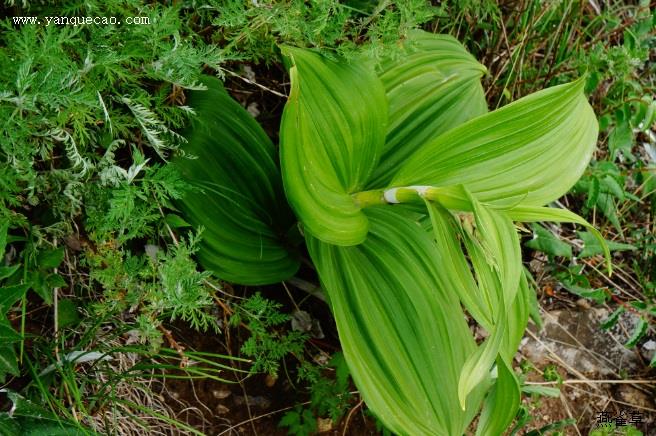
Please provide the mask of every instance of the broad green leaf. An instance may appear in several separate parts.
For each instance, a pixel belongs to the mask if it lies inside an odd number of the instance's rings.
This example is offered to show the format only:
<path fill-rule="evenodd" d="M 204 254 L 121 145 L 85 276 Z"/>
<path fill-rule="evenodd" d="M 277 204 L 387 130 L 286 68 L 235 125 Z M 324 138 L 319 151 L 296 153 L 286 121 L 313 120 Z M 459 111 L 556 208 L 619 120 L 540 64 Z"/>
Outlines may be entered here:
<path fill-rule="evenodd" d="M 496 382 L 486 398 L 484 402 L 483 408 L 478 425 L 476 435 L 489 436 L 495 436 L 503 434 L 506 429 L 515 417 L 520 404 L 521 397 L 519 384 L 511 365 L 504 359 L 500 357 L 496 359 L 497 377 Z"/>
<path fill-rule="evenodd" d="M 580 258 L 591 257 L 596 255 L 603 254 L 603 248 L 595 236 L 595 235 L 589 232 L 578 232 L 579 237 L 583 240 L 584 246 L 579 255 Z M 609 251 L 617 251 L 636 250 L 637 248 L 630 244 L 619 243 L 612 241 L 606 241 Z"/>
<path fill-rule="evenodd" d="M 387 186 L 399 166 L 416 150 L 425 143 L 468 120 L 487 112 L 487 106 L 480 78 L 487 71 L 456 39 L 448 35 L 437 35 L 418 30 L 409 32 L 408 36 L 403 42 L 406 53 L 393 59 L 389 59 L 382 63 L 379 76 L 384 86 L 389 104 L 389 113 L 387 135 L 380 162 L 367 186 L 374 188 Z"/>
<path fill-rule="evenodd" d="M 409 159 L 404 162 L 389 187 L 420 185 L 443 186 L 464 185 L 479 201 L 506 205 L 539 206 L 549 203 L 566 193 L 579 178 L 587 166 L 595 146 L 598 130 L 596 118 L 582 91 L 583 81 L 579 80 L 571 83 L 550 88 L 530 95 L 499 109 L 471 120 L 443 134 L 419 148 Z"/>
<path fill-rule="evenodd" d="M 539 251 L 552 256 L 560 256 L 568 258 L 572 257 L 572 246 L 562 241 L 550 231 L 539 225 L 533 225 L 533 239 L 532 239 L 523 244 L 529 248 Z"/>
<path fill-rule="evenodd" d="M 304 230 L 322 241 L 338 245 L 354 245 L 363 242 L 368 230 L 368 219 L 350 195 L 363 189 L 379 159 L 384 141 L 387 107 L 383 86 L 372 69 L 361 63 L 335 61 L 308 50 L 284 47 L 283 52 L 293 61 L 290 69 L 291 92 L 283 113 L 281 128 L 281 164 L 285 191 L 289 202 L 304 226 Z"/>
<path fill-rule="evenodd" d="M 274 147 L 269 138 L 249 113 L 230 97 L 216 78 L 206 78 L 207 91 L 191 91 L 187 102 L 198 114 L 184 134 L 188 141 L 184 149 L 184 155 L 176 157 L 174 163 L 180 170 L 184 178 L 199 189 L 186 195 L 179 205 L 186 221 L 196 227 L 201 226 L 205 229 L 198 254 L 200 263 L 221 278 L 236 283 L 254 285 L 273 283 L 286 279 L 295 273 L 299 265 L 298 260 L 288 249 L 285 237 L 295 220 L 285 201 Z"/>
<path fill-rule="evenodd" d="M 446 257 L 448 250 L 442 253 L 427 232 L 398 207 L 383 207 L 366 209 L 371 224 L 369 235 L 363 244 L 350 247 L 333 246 L 307 234 L 308 249 L 319 273 L 323 289 L 328 293 L 344 353 L 353 378 L 368 406 L 391 431 L 405 435 L 433 434 L 442 435 L 462 434 L 478 409 L 486 383 L 474 389 L 467 399 L 468 410 L 462 411 L 458 399 L 458 382 L 464 362 L 475 351 L 476 346 L 464 318 L 456 292 L 451 287 L 444 270 L 435 260 Z"/>

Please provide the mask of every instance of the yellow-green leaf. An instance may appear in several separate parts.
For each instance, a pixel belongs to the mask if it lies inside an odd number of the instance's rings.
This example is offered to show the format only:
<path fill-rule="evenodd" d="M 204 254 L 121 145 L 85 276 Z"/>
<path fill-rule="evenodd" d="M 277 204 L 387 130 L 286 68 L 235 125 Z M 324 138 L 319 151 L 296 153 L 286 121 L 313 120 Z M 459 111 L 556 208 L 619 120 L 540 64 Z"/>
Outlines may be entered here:
<path fill-rule="evenodd" d="M 503 434 L 506 429 L 514 418 L 520 404 L 520 387 L 509 360 L 499 357 L 496 359 L 497 377 L 495 384 L 485 399 L 476 434 L 478 436 L 497 436 Z"/>
<path fill-rule="evenodd" d="M 445 256 L 426 231 L 399 207 L 377 207 L 366 210 L 371 223 L 370 234 L 363 244 L 350 247 L 340 247 L 324 243 L 310 236 L 307 240 L 309 251 L 319 273 L 322 286 L 328 293 L 345 357 L 355 382 L 368 406 L 391 431 L 404 435 L 461 435 L 478 410 L 486 382 L 474 388 L 467 400 L 468 410 L 461 410 L 458 400 L 458 381 L 463 363 L 477 349 L 459 304 L 458 295 L 444 276 L 444 268 L 435 261 Z"/>
<path fill-rule="evenodd" d="M 290 70 L 291 92 L 284 110 L 281 128 L 281 162 L 285 191 L 290 204 L 303 224 L 304 230 L 323 241 L 339 245 L 354 245 L 363 242 L 368 230 L 368 220 L 350 195 L 362 189 L 378 162 L 383 144 L 387 117 L 387 105 L 383 88 L 373 69 L 363 63 L 335 61 L 308 50 L 284 47 L 283 52 L 290 57 L 293 65 Z"/>
<path fill-rule="evenodd" d="M 387 185 L 400 165 L 417 149 L 430 140 L 474 117 L 487 113 L 487 106 L 480 78 L 487 71 L 456 39 L 448 35 L 437 35 L 418 30 L 409 33 L 404 42 L 405 53 L 401 56 L 386 60 L 381 66 L 382 71 L 379 76 L 384 86 L 389 104 L 389 115 L 387 135 L 381 160 L 368 184 L 369 188 L 379 188 Z"/>
<path fill-rule="evenodd" d="M 583 79 L 537 92 L 499 109 L 471 120 L 426 143 L 403 164 L 389 186 L 393 187 L 417 185 L 444 186 L 463 185 L 480 201 L 498 204 L 519 204 L 523 206 L 541 206 L 564 195 L 578 179 L 586 168 L 595 146 L 598 130 L 596 118 L 583 93 Z"/>

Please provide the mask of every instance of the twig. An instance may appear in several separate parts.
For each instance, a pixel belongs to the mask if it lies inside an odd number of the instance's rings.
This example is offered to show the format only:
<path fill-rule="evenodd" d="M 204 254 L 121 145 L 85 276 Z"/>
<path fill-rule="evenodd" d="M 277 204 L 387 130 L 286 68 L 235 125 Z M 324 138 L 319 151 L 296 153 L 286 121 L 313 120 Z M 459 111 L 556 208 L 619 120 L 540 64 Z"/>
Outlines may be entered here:
<path fill-rule="evenodd" d="M 568 380 L 557 381 L 535 382 L 526 382 L 525 385 L 547 385 L 574 384 L 592 384 L 590 383 L 599 384 L 656 384 L 656 380 L 611 380 L 607 379 L 601 380 L 592 380 L 588 379 L 584 380 L 576 379 L 570 379 Z"/>
<path fill-rule="evenodd" d="M 343 429 L 342 436 L 346 436 L 346 432 L 350 421 L 353 414 L 356 410 L 360 408 L 364 401 L 364 400 L 361 399 L 358 404 L 353 407 L 349 412 L 345 421 L 344 427 Z"/>
<path fill-rule="evenodd" d="M 227 73 L 232 76 L 240 79 L 247 83 L 248 83 L 282 98 L 287 98 L 288 96 L 277 91 L 271 89 L 247 78 L 239 75 L 231 71 L 221 67 L 221 71 L 225 71 Z"/>
<path fill-rule="evenodd" d="M 588 379 L 580 372 L 568 364 L 564 361 L 549 347 L 542 341 L 531 331 L 527 329 L 527 333 L 545 349 L 549 352 L 548 353 L 566 369 L 571 373 L 575 375 L 580 378 L 582 383 L 588 384 L 593 390 L 598 388 Z"/>
<path fill-rule="evenodd" d="M 273 415 L 295 408 L 298 405 L 293 405 L 264 414 L 254 417 L 248 419 L 238 423 L 230 427 L 217 435 L 217 436 L 221 436 L 245 424 Z M 311 401 L 305 401 L 307 402 L 297 404 L 303 406 L 311 403 Z"/>
<path fill-rule="evenodd" d="M 180 356 L 181 360 L 179 367 L 182 368 L 186 368 L 189 364 L 189 358 L 184 353 L 185 348 L 176 341 L 173 337 L 171 331 L 166 328 L 160 324 L 158 328 L 165 336 L 171 348 L 175 349 L 179 356 Z"/>

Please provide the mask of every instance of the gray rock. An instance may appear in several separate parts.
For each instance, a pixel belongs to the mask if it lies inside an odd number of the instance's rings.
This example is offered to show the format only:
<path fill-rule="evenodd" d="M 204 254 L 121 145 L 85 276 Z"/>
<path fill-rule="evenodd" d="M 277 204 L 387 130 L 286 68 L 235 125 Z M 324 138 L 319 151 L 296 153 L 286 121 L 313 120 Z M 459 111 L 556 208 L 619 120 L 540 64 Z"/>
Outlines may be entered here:
<path fill-rule="evenodd" d="M 524 355 L 537 364 L 547 363 L 551 361 L 549 348 L 568 365 L 583 374 L 617 378 L 621 370 L 632 374 L 644 366 L 636 350 L 627 349 L 624 344 L 630 336 L 638 320 L 638 316 L 629 312 L 623 313 L 615 326 L 608 330 L 602 330 L 599 325 L 611 314 L 604 308 L 592 308 L 585 310 L 557 310 L 544 313 L 543 317 L 544 325 L 542 331 L 534 332 L 539 342 L 528 335 L 523 339 L 520 349 Z"/>

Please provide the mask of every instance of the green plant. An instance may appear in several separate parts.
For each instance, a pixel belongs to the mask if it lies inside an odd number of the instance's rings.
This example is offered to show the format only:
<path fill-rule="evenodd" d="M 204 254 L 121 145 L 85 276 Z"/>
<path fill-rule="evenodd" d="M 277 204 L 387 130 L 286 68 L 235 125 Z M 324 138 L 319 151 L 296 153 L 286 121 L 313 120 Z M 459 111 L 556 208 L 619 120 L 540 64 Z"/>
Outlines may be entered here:
<path fill-rule="evenodd" d="M 206 82 L 211 91 L 193 93 L 189 101 L 199 114 L 199 122 L 185 135 L 196 159 L 177 158 L 176 163 L 190 184 L 206 189 L 187 195 L 180 204 L 192 225 L 204 225 L 208 231 L 198 255 L 204 267 L 226 278 L 246 277 L 246 283 L 265 283 L 288 278 L 298 267 L 299 240 L 295 222 L 280 192 L 282 185 L 330 302 L 348 367 L 367 405 L 390 430 L 402 434 L 461 434 L 481 409 L 478 434 L 499 434 L 511 423 L 519 406 L 520 386 L 510 363 L 526 325 L 532 298 L 513 222 L 562 221 L 582 224 L 596 237 L 609 262 L 609 251 L 603 238 L 589 223 L 567 210 L 542 207 L 564 194 L 578 180 L 590 160 L 597 138 L 597 121 L 583 94 L 584 80 L 546 89 L 488 113 L 479 79 L 486 70 L 451 37 L 412 31 L 404 44 L 405 56 L 385 59 L 376 66 L 366 57 L 344 61 L 297 48 L 281 47 L 290 64 L 291 88 L 280 130 L 280 173 L 276 166 L 275 149 L 244 110 L 232 103 L 219 83 Z M 490 335 L 478 346 L 466 322 L 462 306 Z M 216 159 L 218 153 L 226 153 L 226 159 Z"/>
<path fill-rule="evenodd" d="M 292 331 L 285 333 L 278 333 L 275 329 L 282 324 L 291 320 L 289 315 L 279 312 L 281 304 L 263 298 L 258 292 L 239 304 L 235 305 L 234 312 L 229 321 L 232 326 L 236 326 L 244 322 L 250 334 L 249 338 L 245 340 L 241 348 L 243 354 L 253 358 L 252 373 L 265 372 L 273 376 L 277 377 L 281 360 L 289 354 L 302 354 L 304 342 L 307 338 L 307 334 L 297 331 Z"/>
<path fill-rule="evenodd" d="M 317 417 L 329 417 L 335 424 L 339 421 L 349 406 L 351 396 L 349 392 L 350 383 L 349 371 L 342 353 L 337 352 L 323 368 L 304 361 L 299 370 L 299 381 L 308 381 L 310 393 L 310 403 L 307 408 L 299 407 L 285 414 L 280 422 L 280 426 L 288 427 L 290 432 L 297 435 L 303 435 L 310 434 L 315 431 Z M 322 369 L 332 369 L 335 377 L 328 377 L 322 374 Z"/>

